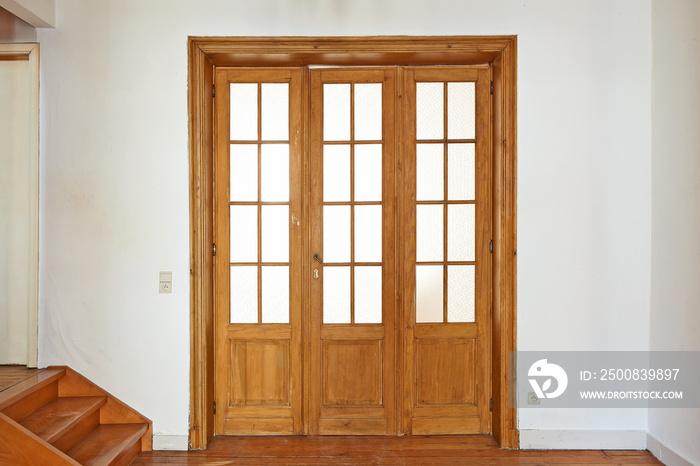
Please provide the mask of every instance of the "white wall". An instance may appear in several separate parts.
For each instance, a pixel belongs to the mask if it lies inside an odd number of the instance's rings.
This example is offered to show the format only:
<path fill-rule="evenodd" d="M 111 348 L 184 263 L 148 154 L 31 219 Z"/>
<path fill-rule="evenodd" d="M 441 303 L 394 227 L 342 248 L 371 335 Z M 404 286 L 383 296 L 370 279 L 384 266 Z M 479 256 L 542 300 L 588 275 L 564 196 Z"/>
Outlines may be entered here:
<path fill-rule="evenodd" d="M 39 31 L 42 50 L 42 167 L 41 364 L 69 364 L 153 419 L 155 433 L 185 435 L 188 427 L 189 362 L 187 60 L 187 35 L 444 35 L 519 34 L 518 236 L 518 344 L 522 350 L 648 349 L 650 253 L 651 0 L 496 0 L 336 0 L 211 0 L 162 2 L 135 0 L 62 0 L 57 3 L 57 29 Z M 520 411 L 521 429 L 570 430 L 646 430 L 646 412 Z M 174 271 L 174 295 L 157 294 L 158 270 Z"/>
<path fill-rule="evenodd" d="M 700 231 L 700 86 L 700 3 L 696 0 L 653 0 L 653 55 L 652 236 L 651 341 L 651 350 L 700 351 L 700 243 L 698 235 Z M 700 464 L 700 444 L 697 440 L 700 432 L 700 409 L 651 409 L 649 413 L 649 431 L 659 442 L 695 464 Z"/>

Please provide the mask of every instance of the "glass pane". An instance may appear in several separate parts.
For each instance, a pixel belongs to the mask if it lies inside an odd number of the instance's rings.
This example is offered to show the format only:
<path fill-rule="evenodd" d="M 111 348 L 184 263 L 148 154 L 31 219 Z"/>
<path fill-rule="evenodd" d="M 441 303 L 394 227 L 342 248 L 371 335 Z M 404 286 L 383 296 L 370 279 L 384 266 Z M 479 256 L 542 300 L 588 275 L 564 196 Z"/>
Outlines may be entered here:
<path fill-rule="evenodd" d="M 417 205 L 417 216 L 416 261 L 442 261 L 444 256 L 443 245 L 443 205 Z"/>
<path fill-rule="evenodd" d="M 472 203 L 467 205 L 448 205 L 448 261 L 474 261 L 475 223 L 475 207 Z"/>
<path fill-rule="evenodd" d="M 324 135 L 323 139 L 326 141 L 350 140 L 350 84 L 324 84 Z"/>
<path fill-rule="evenodd" d="M 289 202 L 289 144 L 264 144 L 261 149 L 261 200 L 265 202 Z"/>
<path fill-rule="evenodd" d="M 323 267 L 323 323 L 351 323 L 350 300 L 350 267 Z"/>
<path fill-rule="evenodd" d="M 354 220 L 355 234 L 354 242 L 355 248 L 355 253 L 354 260 L 357 262 L 382 262 L 382 205 L 371 205 L 369 206 L 355 206 L 355 216 Z"/>
<path fill-rule="evenodd" d="M 448 200 L 475 200 L 475 151 L 474 144 L 448 144 Z"/>
<path fill-rule="evenodd" d="M 258 268 L 255 266 L 232 266 L 230 269 L 230 323 L 258 323 Z"/>
<path fill-rule="evenodd" d="M 258 258 L 258 233 L 257 229 L 258 225 L 257 217 L 258 213 L 258 206 L 230 206 L 230 254 L 232 262 L 257 262 Z"/>
<path fill-rule="evenodd" d="M 231 201 L 258 201 L 258 196 L 257 184 L 258 180 L 258 148 L 257 144 L 231 144 L 230 149 L 231 160 L 230 163 L 230 195 Z"/>
<path fill-rule="evenodd" d="M 265 83 L 261 85 L 262 124 L 262 140 L 289 140 L 289 83 Z"/>
<path fill-rule="evenodd" d="M 448 83 L 448 138 L 453 139 L 473 139 L 475 134 L 475 83 L 471 82 Z"/>
<path fill-rule="evenodd" d="M 444 200 L 444 146 L 441 144 L 417 144 L 416 160 L 417 164 L 416 170 L 417 182 L 417 200 L 421 201 L 426 200 Z"/>
<path fill-rule="evenodd" d="M 281 206 L 271 206 L 267 205 L 262 207 L 262 235 L 261 239 L 262 243 L 262 262 L 288 262 L 289 258 L 289 207 L 285 205 Z"/>
<path fill-rule="evenodd" d="M 382 146 L 378 144 L 369 144 L 367 145 L 356 145 L 354 157 L 355 170 L 354 197 L 355 201 L 382 201 Z"/>
<path fill-rule="evenodd" d="M 230 140 L 258 140 L 258 103 L 257 99 L 258 83 L 230 83 Z"/>
<path fill-rule="evenodd" d="M 382 140 L 382 83 L 368 83 L 366 84 L 356 84 L 354 88 L 354 98 L 355 102 L 354 115 L 355 120 L 354 124 L 354 140 Z"/>
<path fill-rule="evenodd" d="M 475 322 L 475 312 L 474 293 L 475 285 L 474 266 L 448 266 L 448 302 L 447 304 L 448 322 Z"/>
<path fill-rule="evenodd" d="M 324 202 L 330 202 L 341 201 L 346 202 L 350 201 L 350 145 L 324 145 L 324 158 L 323 162 L 324 176 L 323 182 L 324 196 Z"/>
<path fill-rule="evenodd" d="M 443 139 L 444 135 L 444 104 L 443 95 L 444 87 L 443 83 L 417 83 L 416 86 L 416 123 L 417 139 Z"/>
<path fill-rule="evenodd" d="M 289 266 L 263 266 L 262 271 L 262 323 L 289 323 Z"/>
<path fill-rule="evenodd" d="M 324 206 L 323 211 L 324 220 L 323 221 L 324 228 L 323 233 L 324 243 L 323 262 L 350 262 L 350 206 Z"/>
<path fill-rule="evenodd" d="M 355 288 L 354 292 L 355 298 L 355 323 L 382 323 L 382 267 L 378 266 L 354 267 L 355 279 Z"/>
<path fill-rule="evenodd" d="M 443 266 L 432 265 L 428 266 L 416 265 L 416 322 L 420 323 L 433 322 L 443 322 Z"/>

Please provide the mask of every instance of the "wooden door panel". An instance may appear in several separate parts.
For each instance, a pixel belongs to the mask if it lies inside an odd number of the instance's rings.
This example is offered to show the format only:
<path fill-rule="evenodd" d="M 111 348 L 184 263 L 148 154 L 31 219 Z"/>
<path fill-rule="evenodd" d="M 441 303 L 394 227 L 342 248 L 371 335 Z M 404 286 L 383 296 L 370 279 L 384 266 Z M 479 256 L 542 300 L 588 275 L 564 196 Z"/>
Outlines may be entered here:
<path fill-rule="evenodd" d="M 310 70 L 310 114 L 312 119 L 310 129 L 310 254 L 318 254 L 318 261 L 308 256 L 309 270 L 317 269 L 318 279 L 310 282 L 310 346 L 309 433 L 325 435 L 360 434 L 384 435 L 396 433 L 395 374 L 396 365 L 395 288 L 395 158 L 395 69 Z M 324 213 L 339 206 L 350 215 L 347 222 L 348 253 L 334 261 L 321 264 L 324 250 L 324 237 L 332 245 L 338 239 L 325 231 Z M 343 295 L 345 302 L 332 301 L 336 309 L 345 309 L 344 315 L 333 314 L 332 322 L 342 321 L 347 323 L 323 323 L 330 315 L 324 311 L 324 300 L 329 299 L 329 292 L 323 290 L 333 282 L 324 280 L 326 275 L 338 277 L 341 270 L 349 272 L 349 286 Z M 357 115 L 367 111 L 357 96 L 371 88 L 369 94 L 380 100 L 372 102 L 379 113 L 375 127 L 363 126 L 364 137 L 356 131 L 365 122 L 357 120 Z M 358 227 L 365 218 L 361 214 L 372 209 L 381 213 L 376 233 L 362 242 Z M 348 154 L 342 160 L 343 176 L 332 179 L 323 166 L 330 154 Z M 339 120 L 347 122 L 344 131 L 337 131 L 332 135 L 324 135 L 325 128 L 333 126 L 324 122 L 325 112 L 339 112 L 339 108 L 346 113 L 335 113 Z M 372 283 L 379 292 L 364 294 L 360 272 L 380 269 L 379 280 Z M 338 183 L 344 180 L 346 188 L 329 199 L 324 184 Z M 325 91 L 332 88 L 336 99 L 345 95 L 345 103 L 333 109 L 334 101 L 324 102 Z M 381 244 L 381 254 L 372 258 L 366 243 Z M 379 160 L 367 158 L 369 148 L 379 148 Z M 375 300 L 361 309 L 361 301 L 370 294 Z M 358 164 L 360 160 L 371 162 L 366 165 Z M 369 182 L 367 176 L 379 181 Z"/>
<path fill-rule="evenodd" d="M 214 203 L 216 254 L 214 259 L 216 278 L 215 309 L 215 398 L 217 402 L 215 417 L 215 433 L 221 435 L 283 435 L 303 433 L 302 411 L 301 282 L 301 225 L 298 220 L 302 211 L 301 161 L 303 143 L 301 125 L 302 70 L 298 68 L 218 69 L 216 73 L 216 112 L 215 199 Z M 267 222 L 272 220 L 273 209 L 286 214 L 278 216 L 276 225 L 281 239 L 289 244 L 276 249 Z M 277 155 L 277 164 L 289 173 L 289 192 L 271 190 L 272 180 L 278 185 L 286 186 L 286 180 L 281 179 L 269 159 Z M 255 270 L 250 287 L 242 289 L 242 281 L 233 279 L 232 270 Z M 235 208 L 253 213 L 253 221 L 246 225 L 230 214 Z M 231 232 L 246 229 L 251 233 L 246 247 L 234 241 L 240 237 Z M 270 104 L 272 98 L 279 95 L 277 105 Z M 277 273 L 278 280 L 269 280 L 272 272 Z M 231 292 L 237 285 L 242 290 L 235 295 Z M 275 107 L 288 109 L 286 116 Z M 245 104 L 253 109 L 244 112 Z M 247 101 L 240 96 L 249 93 Z M 249 125 L 244 124 L 250 112 Z"/>
<path fill-rule="evenodd" d="M 229 406 L 244 405 L 280 405 L 289 406 L 290 394 L 290 367 L 289 340 L 257 340 L 249 341 L 233 340 L 231 344 L 231 354 L 230 395 Z"/>
<path fill-rule="evenodd" d="M 475 400 L 476 373 L 475 354 L 475 340 L 469 340 L 436 339 L 427 340 L 417 339 L 416 344 L 416 404 L 421 405 L 462 404 L 473 404 Z"/>
<path fill-rule="evenodd" d="M 490 230 L 490 157 L 489 132 L 490 110 L 490 71 L 487 66 L 407 68 L 404 82 L 408 120 L 402 147 L 405 157 L 402 236 L 402 295 L 405 300 L 403 319 L 406 330 L 402 336 L 403 347 L 403 433 L 417 435 L 464 434 L 490 432 L 490 292 L 491 261 L 489 250 Z M 449 225 L 460 213 L 470 212 L 473 221 Z M 422 216 L 431 215 L 432 223 L 419 225 L 419 210 Z M 471 189 L 463 189 L 458 180 L 466 180 Z M 418 279 L 419 267 L 421 272 L 421 284 Z"/>
<path fill-rule="evenodd" d="M 359 340 L 325 340 L 323 344 L 323 368 L 323 406 L 339 405 L 352 406 L 380 406 L 382 401 L 382 340 L 365 341 Z"/>

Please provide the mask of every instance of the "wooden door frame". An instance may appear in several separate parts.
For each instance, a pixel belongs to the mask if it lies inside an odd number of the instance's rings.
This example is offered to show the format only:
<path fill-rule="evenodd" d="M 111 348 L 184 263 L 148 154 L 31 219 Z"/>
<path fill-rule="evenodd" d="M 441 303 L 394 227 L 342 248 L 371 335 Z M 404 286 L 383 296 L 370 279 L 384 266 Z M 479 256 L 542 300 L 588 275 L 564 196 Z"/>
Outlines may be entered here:
<path fill-rule="evenodd" d="M 188 41 L 188 78 L 190 165 L 190 203 L 191 345 L 190 422 L 189 449 L 206 449 L 214 434 L 214 321 L 212 244 L 213 240 L 213 169 L 214 133 L 213 88 L 215 66 L 296 66 L 319 65 L 361 66 L 386 65 L 461 65 L 490 64 L 493 71 L 493 177 L 492 358 L 492 434 L 502 448 L 519 448 L 519 437 L 516 421 L 516 408 L 509 407 L 509 397 L 514 394 L 515 381 L 510 379 L 508 368 L 509 351 L 516 351 L 516 276 L 517 72 L 517 36 L 398 37 L 190 37 Z"/>

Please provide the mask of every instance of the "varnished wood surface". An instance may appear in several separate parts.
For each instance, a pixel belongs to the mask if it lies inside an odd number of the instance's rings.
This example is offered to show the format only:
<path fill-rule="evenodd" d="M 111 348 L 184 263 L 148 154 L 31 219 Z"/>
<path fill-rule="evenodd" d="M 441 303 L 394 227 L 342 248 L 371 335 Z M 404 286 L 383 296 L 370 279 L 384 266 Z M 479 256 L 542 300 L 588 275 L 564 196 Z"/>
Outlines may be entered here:
<path fill-rule="evenodd" d="M 613 451 L 593 450 L 581 451 L 563 450 L 541 451 L 501 450 L 491 436 L 480 435 L 474 436 L 404 437 L 331 436 L 289 437 L 216 437 L 206 451 L 177 452 L 159 451 L 140 453 L 131 466 L 164 465 L 321 465 L 456 465 L 467 464 L 490 465 L 597 465 L 662 464 L 646 451 Z"/>
<path fill-rule="evenodd" d="M 7 365 L 5 366 L 0 366 L 0 392 L 1 392 L 37 374 L 41 370 L 37 369 L 30 369 L 25 366 Z"/>

